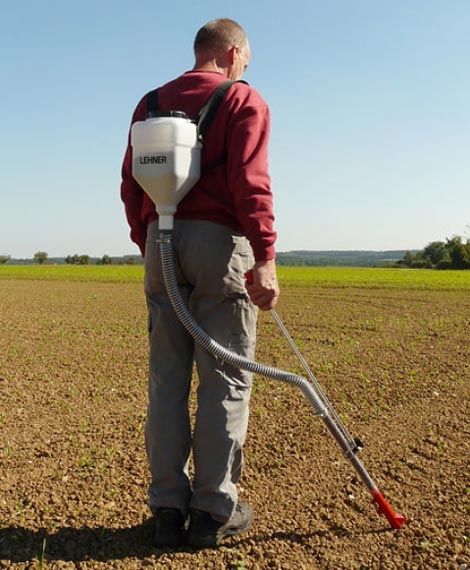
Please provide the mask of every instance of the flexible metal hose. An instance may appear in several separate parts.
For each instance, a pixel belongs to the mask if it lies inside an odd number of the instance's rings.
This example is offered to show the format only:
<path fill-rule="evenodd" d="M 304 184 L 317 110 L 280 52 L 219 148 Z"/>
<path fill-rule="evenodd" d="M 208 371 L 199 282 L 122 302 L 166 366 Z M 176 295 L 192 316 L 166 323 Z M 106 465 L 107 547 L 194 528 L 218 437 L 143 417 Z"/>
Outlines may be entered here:
<path fill-rule="evenodd" d="M 174 267 L 173 251 L 171 241 L 171 232 L 165 231 L 160 234 L 160 247 L 164 280 L 168 296 L 175 312 L 186 329 L 198 344 L 218 359 L 238 368 L 273 379 L 291 384 L 299 388 L 308 400 L 316 415 L 323 417 L 328 416 L 328 411 L 324 404 L 306 379 L 297 375 L 252 361 L 227 349 L 215 341 L 199 326 L 190 313 L 181 295 L 176 279 Z"/>

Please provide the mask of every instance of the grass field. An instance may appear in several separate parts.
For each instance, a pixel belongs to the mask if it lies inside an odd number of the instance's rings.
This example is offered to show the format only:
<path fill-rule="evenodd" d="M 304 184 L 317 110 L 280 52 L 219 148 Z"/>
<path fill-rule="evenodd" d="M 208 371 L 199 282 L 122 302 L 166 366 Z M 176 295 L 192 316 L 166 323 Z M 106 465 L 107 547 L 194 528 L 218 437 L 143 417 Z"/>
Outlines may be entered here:
<path fill-rule="evenodd" d="M 372 268 L 340 268 L 326 267 L 322 268 L 290 267 L 278 267 L 278 275 L 281 286 L 298 287 L 312 286 L 335 287 L 399 288 L 410 289 L 470 290 L 470 271 L 460 271 L 450 270 L 446 271 Z M 26 265 L 22 266 L 5 265 L 0 267 L 0 279 L 29 279 L 42 280 L 87 281 L 134 283 L 142 282 L 144 271 L 143 266 L 125 266 L 121 265 L 103 266 L 90 265 L 84 266 L 62 265 Z"/>

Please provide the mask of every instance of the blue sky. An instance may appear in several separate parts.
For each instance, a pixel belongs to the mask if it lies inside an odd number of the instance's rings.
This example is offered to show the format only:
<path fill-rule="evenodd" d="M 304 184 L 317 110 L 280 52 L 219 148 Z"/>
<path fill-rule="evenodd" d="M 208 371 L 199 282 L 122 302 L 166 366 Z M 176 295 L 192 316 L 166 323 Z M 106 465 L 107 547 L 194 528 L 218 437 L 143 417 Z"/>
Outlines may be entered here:
<path fill-rule="evenodd" d="M 245 78 L 260 91 L 272 109 L 270 165 L 275 201 L 278 250 L 414 249 L 456 234 L 470 238 L 470 2 L 466 0 L 292 0 L 288 2 L 241 0 L 223 6 L 214 0 L 189 1 L 59 0 L 3 2 L 0 29 L 1 88 L 0 93 L 0 254 L 31 258 L 36 251 L 47 251 L 50 257 L 70 254 L 115 255 L 138 253 L 128 237 L 128 229 L 119 195 L 120 171 L 131 113 L 143 93 L 193 67 L 192 43 L 196 30 L 209 19 L 226 16 L 239 20 L 249 35 L 253 58 Z"/>

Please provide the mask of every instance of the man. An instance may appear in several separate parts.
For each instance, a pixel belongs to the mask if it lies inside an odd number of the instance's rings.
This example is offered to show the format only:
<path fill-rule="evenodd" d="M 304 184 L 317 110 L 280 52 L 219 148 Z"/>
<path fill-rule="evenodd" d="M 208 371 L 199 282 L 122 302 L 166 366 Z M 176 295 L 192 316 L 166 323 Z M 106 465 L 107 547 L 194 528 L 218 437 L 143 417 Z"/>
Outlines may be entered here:
<path fill-rule="evenodd" d="M 181 540 L 188 518 L 187 541 L 193 547 L 215 547 L 224 537 L 241 534 L 250 528 L 253 514 L 250 505 L 238 502 L 237 485 L 242 469 L 242 448 L 246 435 L 252 375 L 219 361 L 196 344 L 179 321 L 171 307 L 165 291 L 158 242 L 158 224 L 155 206 L 132 177 L 132 151 L 128 145 L 123 165 L 121 193 L 131 231 L 131 238 L 139 247 L 145 259 L 145 288 L 149 317 L 150 372 L 149 379 L 149 401 L 145 435 L 150 470 L 149 505 L 155 520 L 155 544 L 174 546 Z M 200 326 L 220 344 L 250 359 L 254 358 L 257 309 L 268 310 L 275 306 L 279 293 L 275 264 L 272 194 L 267 160 L 270 123 L 268 106 L 259 94 L 243 81 L 231 86 L 215 116 L 203 142 L 200 180 L 180 203 L 175 218 L 173 244 L 178 284 L 192 314 Z M 217 19 L 199 29 L 194 42 L 195 67 L 158 89 L 159 109 L 184 111 L 189 117 L 196 117 L 215 89 L 226 79 L 239 80 L 250 62 L 250 48 L 246 35 L 238 23 L 229 19 Z M 188 401 L 194 361 L 198 371 L 197 406 L 194 430 L 191 437 Z M 131 122 L 147 119 L 147 101 L 145 96 L 136 107 Z M 195 474 L 191 483 L 188 472 L 188 460 L 192 449 Z M 244 274 L 252 268 L 252 283 L 246 284 Z"/>

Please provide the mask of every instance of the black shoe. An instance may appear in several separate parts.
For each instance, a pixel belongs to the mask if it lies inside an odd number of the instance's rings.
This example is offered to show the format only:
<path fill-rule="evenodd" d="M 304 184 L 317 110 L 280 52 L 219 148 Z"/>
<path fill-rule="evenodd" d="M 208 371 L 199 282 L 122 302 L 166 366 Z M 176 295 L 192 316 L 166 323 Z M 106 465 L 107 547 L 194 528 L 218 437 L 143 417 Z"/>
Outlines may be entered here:
<path fill-rule="evenodd" d="M 190 521 L 186 537 L 189 545 L 195 548 L 208 548 L 218 546 L 223 539 L 227 537 L 239 535 L 245 532 L 250 528 L 253 517 L 253 510 L 247 503 L 238 503 L 232 517 L 225 524 L 214 520 L 209 513 L 195 509 L 190 510 Z"/>
<path fill-rule="evenodd" d="M 179 509 L 162 507 L 155 509 L 154 514 L 155 528 L 154 537 L 154 544 L 157 546 L 164 546 L 175 547 L 180 543 L 183 535 L 183 530 L 185 521 L 182 513 Z"/>

